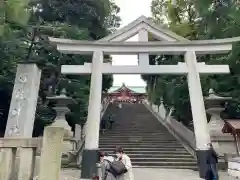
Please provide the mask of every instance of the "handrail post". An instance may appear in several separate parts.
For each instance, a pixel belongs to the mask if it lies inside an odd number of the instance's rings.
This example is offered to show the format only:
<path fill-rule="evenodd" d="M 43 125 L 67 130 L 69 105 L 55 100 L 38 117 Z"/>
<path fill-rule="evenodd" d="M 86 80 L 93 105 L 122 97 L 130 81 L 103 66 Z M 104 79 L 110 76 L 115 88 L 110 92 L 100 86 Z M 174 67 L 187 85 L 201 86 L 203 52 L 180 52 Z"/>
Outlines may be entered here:
<path fill-rule="evenodd" d="M 19 157 L 20 155 L 19 163 L 18 180 L 31 180 L 33 178 L 35 162 L 36 150 L 36 148 L 20 148 L 19 151 Z"/>
<path fill-rule="evenodd" d="M 45 128 L 44 132 L 42 148 L 41 152 L 40 167 L 39 180 L 60 180 L 61 164 L 62 149 L 64 133 L 64 128 L 60 127 L 57 127 L 49 126 Z"/>
<path fill-rule="evenodd" d="M 14 165 L 15 165 L 16 154 L 17 148 L 4 148 L 0 149 L 0 179 L 3 180 L 11 180 L 13 175 L 13 173 L 15 169 Z"/>

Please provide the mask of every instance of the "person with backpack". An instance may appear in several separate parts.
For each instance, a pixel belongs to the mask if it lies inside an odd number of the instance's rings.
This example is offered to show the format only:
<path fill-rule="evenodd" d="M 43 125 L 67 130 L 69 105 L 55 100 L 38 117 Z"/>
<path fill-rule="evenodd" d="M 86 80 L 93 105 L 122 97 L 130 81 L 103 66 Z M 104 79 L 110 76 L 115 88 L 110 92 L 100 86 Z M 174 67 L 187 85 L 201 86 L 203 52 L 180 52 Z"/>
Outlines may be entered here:
<path fill-rule="evenodd" d="M 119 147 L 116 147 L 115 153 L 117 158 L 117 161 L 119 161 L 123 163 L 125 167 L 126 168 L 124 173 L 120 175 L 119 174 L 118 180 L 134 180 L 133 172 L 132 168 L 132 164 L 130 159 L 129 156 L 127 156 L 124 152 L 123 148 Z"/>
<path fill-rule="evenodd" d="M 101 168 L 102 176 L 102 180 L 117 180 L 117 177 L 111 170 L 110 164 L 114 161 L 114 157 L 110 156 L 107 154 L 103 152 L 100 152 L 100 158 Z"/>

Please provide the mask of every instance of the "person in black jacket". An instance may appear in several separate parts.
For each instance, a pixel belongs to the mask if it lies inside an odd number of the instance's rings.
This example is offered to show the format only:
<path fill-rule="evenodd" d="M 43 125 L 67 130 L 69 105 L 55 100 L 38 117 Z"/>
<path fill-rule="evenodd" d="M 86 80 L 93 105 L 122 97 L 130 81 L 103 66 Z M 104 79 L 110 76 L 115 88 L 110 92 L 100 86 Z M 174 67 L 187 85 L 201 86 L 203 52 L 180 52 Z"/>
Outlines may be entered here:
<path fill-rule="evenodd" d="M 207 168 L 207 170 L 205 176 L 205 180 L 213 180 L 214 178 L 212 171 L 209 165 Z"/>
<path fill-rule="evenodd" d="M 217 180 L 219 179 L 217 167 L 218 161 L 218 156 L 213 147 L 211 143 L 207 144 L 209 145 L 209 148 L 210 150 L 207 157 L 207 163 L 209 167 L 207 168 L 210 170 L 211 170 L 213 176 L 213 180 Z"/>

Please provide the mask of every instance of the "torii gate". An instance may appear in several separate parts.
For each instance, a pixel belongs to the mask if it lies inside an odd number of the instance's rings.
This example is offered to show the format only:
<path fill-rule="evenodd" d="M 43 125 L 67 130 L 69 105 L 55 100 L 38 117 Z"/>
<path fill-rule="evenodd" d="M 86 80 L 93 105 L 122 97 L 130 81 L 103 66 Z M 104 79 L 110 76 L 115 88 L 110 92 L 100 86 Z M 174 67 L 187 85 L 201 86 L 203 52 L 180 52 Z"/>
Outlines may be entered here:
<path fill-rule="evenodd" d="M 158 26 L 144 16 L 141 17 L 119 30 L 109 36 L 94 42 L 73 40 L 54 38 L 49 38 L 51 42 L 57 45 L 57 48 L 60 52 L 72 54 L 93 54 L 92 63 L 86 63 L 83 65 L 62 65 L 62 74 L 91 74 L 91 86 L 89 102 L 87 122 L 86 126 L 85 149 L 83 153 L 82 164 L 82 171 L 81 178 L 90 180 L 96 163 L 99 145 L 100 103 L 101 105 L 102 74 L 187 74 L 188 83 L 192 112 L 195 136 L 196 138 L 196 151 L 199 167 L 200 177 L 204 178 L 206 167 L 206 157 L 209 149 L 208 145 L 211 141 L 207 125 L 207 121 L 201 86 L 199 74 L 224 74 L 230 72 L 228 65 L 207 65 L 204 63 L 197 63 L 196 55 L 201 54 L 221 54 L 229 52 L 232 48 L 232 42 L 240 41 L 240 37 L 234 38 L 212 40 L 190 41 L 170 31 Z M 103 63 L 103 54 L 139 54 L 139 62 L 138 66 L 113 66 L 108 63 Z M 185 63 L 179 63 L 176 65 L 149 65 L 149 54 L 184 55 Z M 137 34 L 139 34 L 139 42 L 123 42 Z M 148 42 L 148 33 L 151 33 L 160 42 Z"/>

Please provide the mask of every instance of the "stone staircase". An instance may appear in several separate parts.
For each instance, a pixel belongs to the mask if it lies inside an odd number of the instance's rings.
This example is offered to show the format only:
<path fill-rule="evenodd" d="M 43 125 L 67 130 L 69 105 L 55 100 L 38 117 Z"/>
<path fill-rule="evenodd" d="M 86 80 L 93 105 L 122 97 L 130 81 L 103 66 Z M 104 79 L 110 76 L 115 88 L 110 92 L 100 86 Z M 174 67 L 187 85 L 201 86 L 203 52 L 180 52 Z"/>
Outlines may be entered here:
<path fill-rule="evenodd" d="M 148 167 L 180 169 L 197 169 L 197 164 L 195 159 L 168 131 L 147 109 L 144 105 L 140 104 L 123 104 L 122 108 L 118 109 L 116 104 L 112 104 L 108 108 L 104 118 L 107 118 L 110 114 L 114 114 L 115 123 L 113 129 L 107 131 L 102 135 L 100 135 L 100 149 L 111 154 L 114 150 L 116 146 L 120 146 L 124 148 L 126 154 L 130 156 L 132 163 L 134 167 Z"/>

